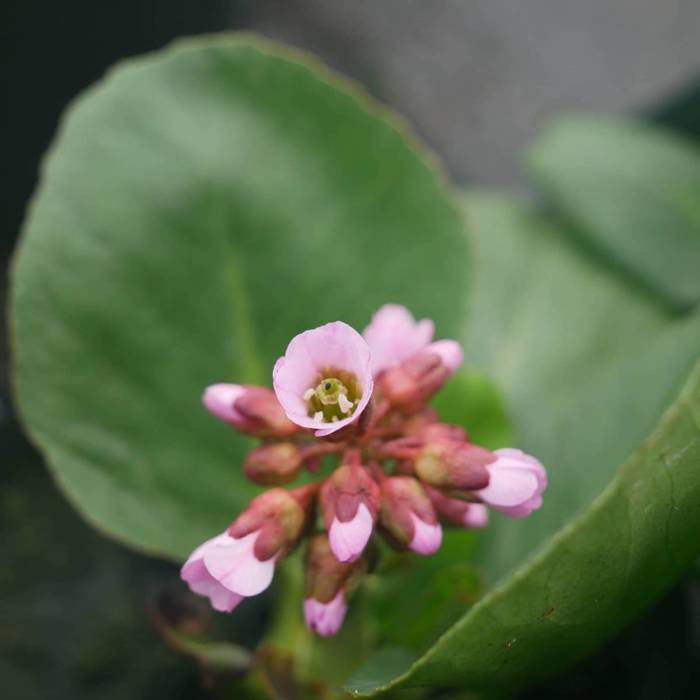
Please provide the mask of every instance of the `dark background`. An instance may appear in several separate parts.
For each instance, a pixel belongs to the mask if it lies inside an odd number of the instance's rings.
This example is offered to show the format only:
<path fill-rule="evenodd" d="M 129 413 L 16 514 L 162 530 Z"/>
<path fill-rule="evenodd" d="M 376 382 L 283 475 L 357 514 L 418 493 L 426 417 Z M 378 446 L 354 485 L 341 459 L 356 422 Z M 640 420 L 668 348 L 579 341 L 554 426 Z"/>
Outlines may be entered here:
<path fill-rule="evenodd" d="M 700 4 L 695 0 L 482 0 L 466 2 L 284 0 L 176 0 L 43 2 L 10 0 L 0 8 L 2 183 L 0 190 L 0 297 L 5 300 L 7 265 L 35 182 L 40 158 L 50 142 L 65 104 L 119 59 L 161 47 L 175 37 L 234 28 L 251 29 L 317 53 L 333 67 L 358 80 L 408 118 L 423 139 L 441 156 L 456 181 L 519 189 L 518 152 L 552 114 L 569 109 L 636 113 L 700 140 Z M 211 696 L 194 662 L 182 658 L 161 641 L 147 615 L 159 591 L 177 578 L 175 567 L 134 554 L 93 532 L 73 511 L 54 486 L 39 457 L 23 439 L 10 402 L 6 329 L 0 326 L 0 480 L 0 536 L 4 555 L 0 573 L 0 681 L 6 698 L 194 698 Z M 700 570 L 694 570 L 641 619 L 593 658 L 526 695 L 533 697 L 697 698 L 700 677 Z M 269 602 L 263 598 L 234 621 L 218 622 L 253 646 Z"/>

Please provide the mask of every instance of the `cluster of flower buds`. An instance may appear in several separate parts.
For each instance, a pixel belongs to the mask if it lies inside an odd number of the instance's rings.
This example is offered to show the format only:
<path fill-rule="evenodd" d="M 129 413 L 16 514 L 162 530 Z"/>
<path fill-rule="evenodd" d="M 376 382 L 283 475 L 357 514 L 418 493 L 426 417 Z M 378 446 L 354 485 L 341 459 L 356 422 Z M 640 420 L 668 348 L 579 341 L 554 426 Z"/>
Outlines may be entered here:
<path fill-rule="evenodd" d="M 202 400 L 209 411 L 238 430 L 263 441 L 247 455 L 242 469 L 251 481 L 271 488 L 254 499 L 223 533 L 199 546 L 184 564 L 181 575 L 195 593 L 208 597 L 215 610 L 231 612 L 245 597 L 257 595 L 270 585 L 276 563 L 308 536 L 304 617 L 309 628 L 322 636 L 335 634 L 343 623 L 349 597 L 369 567 L 368 546 L 377 532 L 393 547 L 429 556 L 441 547 L 443 524 L 466 528 L 486 527 L 489 507 L 511 517 L 525 517 L 541 505 L 547 475 L 540 461 L 516 449 L 489 450 L 471 443 L 463 428 L 443 423 L 428 403 L 461 364 L 464 355 L 459 344 L 451 340 L 433 341 L 433 321 L 418 321 L 402 306 L 386 305 L 376 312 L 362 336 L 342 321 L 331 323 L 296 335 L 273 368 L 273 388 L 218 383 L 206 389 Z M 335 460 L 335 469 L 327 478 L 290 490 L 280 487 L 297 479 L 302 470 L 317 474 L 325 457 Z"/>

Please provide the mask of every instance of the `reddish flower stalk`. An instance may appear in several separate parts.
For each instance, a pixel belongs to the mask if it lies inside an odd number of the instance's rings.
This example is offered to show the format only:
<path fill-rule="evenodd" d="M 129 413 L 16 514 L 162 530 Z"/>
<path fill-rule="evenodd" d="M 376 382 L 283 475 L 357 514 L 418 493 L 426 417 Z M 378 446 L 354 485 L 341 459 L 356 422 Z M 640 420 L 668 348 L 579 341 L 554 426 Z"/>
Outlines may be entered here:
<path fill-rule="evenodd" d="M 310 533 L 307 555 L 307 589 L 303 614 L 310 629 L 323 636 L 335 634 L 343 624 L 349 597 L 368 566 L 364 553 L 377 532 L 393 547 L 429 556 L 441 546 L 443 524 L 476 529 L 488 524 L 488 506 L 510 517 L 524 517 L 541 505 L 547 474 L 537 459 L 511 448 L 490 451 L 473 444 L 462 427 L 442 423 L 427 403 L 462 363 L 462 348 L 453 340 L 432 341 L 434 324 L 429 320 L 416 321 L 404 307 L 386 304 L 373 317 L 363 336 L 340 321 L 296 335 L 272 371 L 274 392 L 265 387 L 215 383 L 204 392 L 203 403 L 216 416 L 241 432 L 265 441 L 248 454 L 242 467 L 250 481 L 273 488 L 255 498 L 224 533 L 197 547 L 182 568 L 182 577 L 194 592 L 208 597 L 216 610 L 231 612 L 244 598 L 261 592 L 270 585 L 276 563 Z M 318 473 L 323 459 L 337 459 L 335 468 L 328 478 L 289 491 L 279 487 L 295 480 L 303 469 Z M 312 533 L 317 511 L 321 513 L 325 531 Z"/>

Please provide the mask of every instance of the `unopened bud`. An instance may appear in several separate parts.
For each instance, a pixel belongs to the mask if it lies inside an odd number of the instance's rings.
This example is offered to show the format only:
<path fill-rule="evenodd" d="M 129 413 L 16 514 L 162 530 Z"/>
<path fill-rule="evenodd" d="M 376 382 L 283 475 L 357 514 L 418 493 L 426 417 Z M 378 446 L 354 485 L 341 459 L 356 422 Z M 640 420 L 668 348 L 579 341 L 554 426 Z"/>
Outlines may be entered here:
<path fill-rule="evenodd" d="M 246 457 L 244 463 L 244 470 L 246 477 L 255 483 L 266 486 L 287 484 L 297 478 L 302 467 L 303 453 L 299 446 L 291 442 L 280 442 L 278 443 L 264 444 L 250 452 Z"/>
<path fill-rule="evenodd" d="M 347 609 L 347 591 L 355 584 L 366 568 L 365 562 L 361 559 L 351 563 L 340 562 L 332 551 L 329 539 L 325 532 L 314 536 L 309 542 L 306 561 L 306 574 L 304 610 L 305 620 L 308 628 L 322 636 L 331 636 L 340 629 Z"/>
<path fill-rule="evenodd" d="M 290 551 L 298 542 L 311 519 L 317 488 L 316 483 L 290 491 L 280 488 L 273 488 L 256 497 L 231 525 L 227 531 L 230 536 L 239 539 L 255 531 L 259 533 L 255 542 L 254 553 L 257 559 L 264 561 L 273 557 L 278 558 Z"/>
<path fill-rule="evenodd" d="M 464 490 L 472 490 L 485 488 L 489 483 L 489 473 L 486 465 L 496 460 L 496 455 L 485 449 L 470 443 L 445 440 L 440 440 L 426 444 L 419 452 L 415 458 L 415 470 L 419 478 L 430 485 L 441 488 Z"/>
<path fill-rule="evenodd" d="M 241 432 L 260 438 L 286 438 L 298 432 L 300 428 L 288 419 L 274 392 L 266 387 L 229 384 L 215 384 L 207 388 L 202 399 L 205 406 L 211 413 L 234 427 Z"/>
<path fill-rule="evenodd" d="M 390 541 L 401 548 L 407 548 L 424 555 L 433 554 L 441 545 L 442 533 L 435 510 L 429 498 L 417 480 L 407 476 L 396 476 L 383 479 L 381 485 L 381 499 L 380 522 Z"/>
<path fill-rule="evenodd" d="M 449 340 L 443 340 L 431 344 L 418 354 L 405 361 L 397 367 L 386 370 L 379 378 L 379 386 L 385 398 L 392 404 L 406 410 L 414 411 L 432 397 L 444 384 L 459 366 L 462 360 L 462 350 L 457 342 Z"/>
<path fill-rule="evenodd" d="M 330 477 L 323 484 L 320 497 L 325 526 L 329 533 L 330 545 L 336 557 L 342 562 L 353 561 L 359 557 L 370 538 L 379 509 L 379 487 L 367 470 L 357 462 L 346 462 L 336 469 Z"/>
<path fill-rule="evenodd" d="M 477 529 L 485 527 L 488 523 L 488 510 L 483 504 L 470 502 L 463 500 L 449 497 L 437 489 L 426 485 L 425 489 L 433 505 L 440 516 L 449 523 L 462 527 Z"/>
<path fill-rule="evenodd" d="M 517 449 L 505 448 L 496 451 L 494 455 L 497 459 L 488 465 L 490 476 L 488 487 L 478 491 L 475 495 L 495 509 L 511 517 L 519 518 L 528 516 L 532 511 L 538 509 L 542 503 L 542 495 L 547 486 L 547 475 L 544 466 L 535 458 Z"/>

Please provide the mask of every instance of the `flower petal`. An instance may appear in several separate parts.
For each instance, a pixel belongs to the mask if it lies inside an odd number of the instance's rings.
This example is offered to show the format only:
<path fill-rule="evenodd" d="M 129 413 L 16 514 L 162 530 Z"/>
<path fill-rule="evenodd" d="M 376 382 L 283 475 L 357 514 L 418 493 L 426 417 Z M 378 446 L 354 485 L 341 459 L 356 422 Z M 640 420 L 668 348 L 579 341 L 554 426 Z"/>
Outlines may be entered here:
<path fill-rule="evenodd" d="M 414 534 L 409 546 L 410 549 L 422 555 L 430 555 L 436 552 L 440 548 L 442 540 L 442 527 L 438 524 L 431 524 L 424 521 L 413 512 L 410 516 L 413 522 L 414 530 Z"/>
<path fill-rule="evenodd" d="M 432 339 L 434 328 L 432 320 L 426 319 L 416 322 L 413 316 L 405 307 L 395 304 L 385 304 L 374 314 L 370 323 L 364 331 L 363 335 L 370 348 L 372 356 L 372 369 L 375 376 L 385 369 L 398 366 L 404 361 L 412 357 L 422 350 Z"/>
<path fill-rule="evenodd" d="M 430 344 L 425 348 L 424 352 L 436 354 L 441 358 L 445 366 L 453 373 L 459 368 L 463 361 L 464 354 L 461 345 L 456 341 L 447 339 L 434 342 Z"/>
<path fill-rule="evenodd" d="M 335 517 L 329 529 L 329 540 L 332 551 L 338 560 L 342 562 L 352 562 L 358 558 L 364 549 L 371 535 L 373 528 L 373 519 L 369 509 L 361 502 L 353 519 L 343 523 Z"/>
<path fill-rule="evenodd" d="M 262 562 L 254 556 L 254 547 L 259 531 L 255 531 L 239 539 L 229 537 L 227 541 L 219 543 L 206 550 L 204 557 L 204 564 L 211 575 L 231 592 L 244 596 L 251 596 L 259 594 L 269 586 L 273 577 L 275 562 L 274 557 Z"/>
<path fill-rule="evenodd" d="M 312 598 L 307 598 L 304 602 L 304 617 L 308 628 L 313 631 L 322 636 L 330 636 L 336 634 L 342 625 L 347 609 L 347 605 L 345 598 L 344 591 L 341 589 L 332 600 L 327 603 L 322 603 Z"/>
<path fill-rule="evenodd" d="M 214 415 L 224 421 L 230 422 L 240 420 L 242 416 L 234 409 L 234 402 L 245 393 L 245 388 L 236 384 L 221 383 L 208 386 L 203 394 L 202 401 L 205 407 Z"/>

